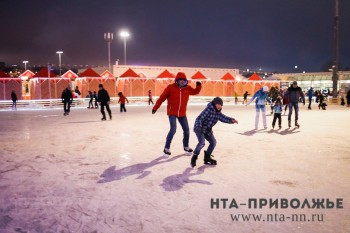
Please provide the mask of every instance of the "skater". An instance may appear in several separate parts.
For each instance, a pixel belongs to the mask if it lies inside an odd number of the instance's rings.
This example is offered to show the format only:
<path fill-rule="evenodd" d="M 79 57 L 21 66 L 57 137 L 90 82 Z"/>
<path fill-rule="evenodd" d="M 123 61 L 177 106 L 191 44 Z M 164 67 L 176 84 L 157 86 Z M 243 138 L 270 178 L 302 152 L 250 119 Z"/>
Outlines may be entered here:
<path fill-rule="evenodd" d="M 269 94 L 268 94 L 271 99 L 271 102 L 274 103 L 275 103 L 276 99 L 277 101 L 278 96 L 282 95 L 281 94 L 278 88 L 279 87 L 271 87 L 271 90 L 270 88 Z M 273 113 L 273 109 L 274 111 L 273 105 L 272 103 L 271 106 L 271 116 Z"/>
<path fill-rule="evenodd" d="M 245 93 L 243 95 L 243 103 L 241 104 L 247 104 L 247 99 L 248 95 L 251 95 L 247 92 L 249 91 L 245 91 Z"/>
<path fill-rule="evenodd" d="M 314 92 L 312 87 L 311 86 L 307 93 L 308 94 L 308 98 L 309 102 L 308 109 L 311 110 L 312 97 L 313 97 Z"/>
<path fill-rule="evenodd" d="M 98 108 L 98 100 L 96 91 L 93 92 L 93 97 L 95 101 L 95 108 Z"/>
<path fill-rule="evenodd" d="M 281 127 L 282 120 L 281 116 L 283 109 L 282 111 L 282 106 L 281 99 L 282 98 L 278 97 L 275 102 L 274 107 L 274 116 L 272 124 L 272 128 L 274 129 L 277 118 L 278 120 L 279 129 L 281 129 L 282 125 Z"/>
<path fill-rule="evenodd" d="M 124 96 L 122 92 L 119 92 L 118 94 L 119 98 L 118 103 L 120 103 L 120 112 L 122 113 L 123 111 L 126 112 L 125 103 L 125 102 L 129 103 L 128 99 Z"/>
<path fill-rule="evenodd" d="M 347 107 L 350 107 L 350 88 L 347 92 L 346 98 L 347 100 Z"/>
<path fill-rule="evenodd" d="M 102 84 L 99 84 L 98 99 L 98 100 L 100 103 L 102 116 L 104 116 L 100 119 L 103 121 L 107 120 L 106 119 L 106 115 L 105 114 L 104 107 L 106 107 L 106 109 L 109 115 L 110 120 L 112 120 L 112 116 L 111 111 L 109 106 L 110 102 L 110 97 L 107 91 L 104 89 Z"/>
<path fill-rule="evenodd" d="M 206 151 L 204 151 L 204 164 L 214 165 L 218 162 L 210 157 L 214 157 L 212 153 L 216 145 L 216 140 L 213 133 L 212 128 L 219 120 L 224 123 L 233 124 L 239 122 L 233 118 L 226 116 L 221 112 L 223 104 L 223 100 L 219 97 L 215 97 L 200 114 L 195 120 L 194 131 L 198 139 L 198 143 L 193 153 L 191 160 L 191 166 L 192 168 L 196 166 L 196 161 L 201 150 L 205 145 L 205 140 L 209 141 L 209 145 Z"/>
<path fill-rule="evenodd" d="M 13 89 L 11 93 L 12 105 L 12 110 L 17 110 L 16 104 L 18 100 L 17 96 L 14 90 Z"/>
<path fill-rule="evenodd" d="M 89 106 L 87 108 L 93 109 L 93 95 L 91 91 L 88 91 L 89 95 L 88 93 L 88 98 L 90 98 L 89 102 Z"/>
<path fill-rule="evenodd" d="M 80 98 L 81 94 L 81 93 L 78 86 L 76 86 L 74 91 L 76 95 L 76 98 Z"/>
<path fill-rule="evenodd" d="M 323 94 L 321 93 L 319 93 L 317 99 L 318 97 L 318 104 L 319 102 L 318 108 L 321 109 L 321 107 L 324 111 L 325 110 L 324 107 L 324 98 L 325 98 Z"/>
<path fill-rule="evenodd" d="M 148 103 L 150 106 L 151 102 L 153 106 L 154 105 L 152 97 L 152 93 L 150 89 L 148 92 L 149 101 L 148 99 Z"/>
<path fill-rule="evenodd" d="M 301 98 L 302 101 L 305 106 L 305 99 L 304 94 L 301 89 L 298 85 L 296 81 L 293 81 L 292 85 L 287 90 L 285 94 L 288 98 L 289 102 L 289 107 L 288 122 L 288 126 L 290 129 L 291 125 L 291 115 L 292 117 L 293 107 L 295 110 L 295 125 L 296 127 L 300 127 L 299 123 L 298 122 L 298 118 L 299 106 L 298 108 L 299 99 Z"/>
<path fill-rule="evenodd" d="M 160 96 L 152 110 L 152 114 L 154 115 L 164 101 L 167 100 L 168 103 L 167 108 L 167 113 L 169 120 L 170 125 L 170 129 L 167 135 L 166 140 L 165 146 L 163 151 L 164 153 L 164 157 L 171 155 L 170 148 L 171 143 L 174 136 L 176 132 L 176 120 L 178 120 L 183 130 L 183 144 L 184 150 L 188 153 L 194 152 L 189 146 L 189 130 L 188 121 L 186 115 L 186 110 L 188 101 L 190 95 L 195 95 L 199 93 L 201 89 L 201 83 L 196 81 L 196 87 L 195 89 L 188 85 L 188 81 L 184 72 L 178 72 L 175 78 L 175 83 L 168 85 Z"/>
<path fill-rule="evenodd" d="M 69 115 L 70 109 L 70 105 L 72 104 L 73 100 L 73 96 L 70 85 L 68 85 L 66 89 L 64 89 L 61 95 L 62 102 L 64 105 L 64 116 Z"/>
<path fill-rule="evenodd" d="M 264 129 L 267 129 L 266 118 L 266 101 L 268 101 L 271 105 L 271 101 L 267 94 L 268 92 L 268 88 L 269 87 L 265 86 L 264 87 L 257 91 L 247 104 L 248 106 L 256 97 L 256 109 L 255 126 L 255 130 L 259 129 L 258 128 L 260 111 L 260 109 L 262 113 L 263 123 Z"/>

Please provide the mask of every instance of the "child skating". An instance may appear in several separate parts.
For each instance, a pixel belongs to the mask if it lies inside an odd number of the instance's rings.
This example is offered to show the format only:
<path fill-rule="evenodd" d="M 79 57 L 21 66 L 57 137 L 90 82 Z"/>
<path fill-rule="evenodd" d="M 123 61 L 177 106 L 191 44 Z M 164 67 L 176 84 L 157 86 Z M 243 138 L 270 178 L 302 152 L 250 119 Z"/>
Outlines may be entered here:
<path fill-rule="evenodd" d="M 221 113 L 223 102 L 220 97 L 216 97 L 211 101 L 195 120 L 194 131 L 198 139 L 198 143 L 193 153 L 191 160 L 191 166 L 192 168 L 196 166 L 196 161 L 201 150 L 205 145 L 205 140 L 209 141 L 209 145 L 206 151 L 204 151 L 204 164 L 214 165 L 218 162 L 210 157 L 213 157 L 212 153 L 216 145 L 216 140 L 213 133 L 212 128 L 215 124 L 219 121 L 230 124 L 238 123 L 238 121 Z"/>
<path fill-rule="evenodd" d="M 279 130 L 280 129 L 281 129 L 282 120 L 281 115 L 283 110 L 282 107 L 281 99 L 282 98 L 278 97 L 277 98 L 274 105 L 274 116 L 272 124 L 272 128 L 276 127 L 275 126 L 276 120 L 278 119 Z"/>
<path fill-rule="evenodd" d="M 126 102 L 129 103 L 128 99 L 124 96 L 122 92 L 119 92 L 118 94 L 119 98 L 118 103 L 120 103 L 120 112 L 122 113 L 123 111 L 126 112 L 125 104 Z"/>

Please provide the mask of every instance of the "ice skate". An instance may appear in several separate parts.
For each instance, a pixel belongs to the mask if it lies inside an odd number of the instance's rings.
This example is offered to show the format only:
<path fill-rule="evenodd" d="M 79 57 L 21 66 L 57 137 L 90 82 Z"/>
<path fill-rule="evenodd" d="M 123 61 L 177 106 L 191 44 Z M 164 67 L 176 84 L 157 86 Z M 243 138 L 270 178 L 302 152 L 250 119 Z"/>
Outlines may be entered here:
<path fill-rule="evenodd" d="M 192 158 L 191 159 L 191 166 L 193 169 L 196 165 L 196 161 L 198 157 L 198 155 L 197 154 L 193 154 Z"/>
<path fill-rule="evenodd" d="M 107 119 L 104 117 L 100 119 L 103 121 L 105 121 Z"/>
<path fill-rule="evenodd" d="M 166 148 L 164 148 L 163 153 L 164 153 L 163 156 L 165 158 L 169 158 L 169 157 L 171 154 L 170 149 Z"/>
<path fill-rule="evenodd" d="M 300 126 L 298 123 L 298 121 L 295 121 L 295 127 L 299 128 Z"/>
<path fill-rule="evenodd" d="M 279 125 L 279 129 L 283 128 L 281 127 L 283 126 Z"/>
<path fill-rule="evenodd" d="M 188 155 L 192 155 L 193 149 L 192 149 L 188 147 L 184 147 L 185 154 Z"/>
<path fill-rule="evenodd" d="M 217 165 L 217 161 L 211 158 L 211 157 L 215 157 L 214 156 L 207 153 L 207 151 L 204 151 L 204 164 L 213 165 Z"/>
<path fill-rule="evenodd" d="M 289 129 L 291 126 L 291 121 L 289 119 L 288 124 Z"/>
<path fill-rule="evenodd" d="M 112 120 L 112 116 L 113 115 L 109 114 L 109 119 Z"/>

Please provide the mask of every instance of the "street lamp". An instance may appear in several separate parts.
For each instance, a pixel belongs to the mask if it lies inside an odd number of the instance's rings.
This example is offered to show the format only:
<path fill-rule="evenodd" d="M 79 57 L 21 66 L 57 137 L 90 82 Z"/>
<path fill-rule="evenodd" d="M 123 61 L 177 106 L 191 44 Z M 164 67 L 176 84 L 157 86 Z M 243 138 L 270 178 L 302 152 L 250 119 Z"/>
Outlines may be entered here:
<path fill-rule="evenodd" d="M 61 53 L 62 55 L 63 51 L 58 51 L 56 52 L 59 56 L 59 74 L 61 77 Z"/>
<path fill-rule="evenodd" d="M 120 35 L 124 40 L 124 65 L 126 65 L 126 38 L 130 36 L 130 34 L 126 31 L 122 31 L 121 30 Z"/>
<path fill-rule="evenodd" d="M 104 34 L 104 38 L 105 40 L 108 44 L 108 59 L 109 71 L 111 71 L 110 55 L 110 43 L 112 42 L 113 38 L 113 33 L 109 32 L 105 33 Z"/>
<path fill-rule="evenodd" d="M 24 65 L 25 65 L 25 69 L 23 70 L 26 70 L 26 66 L 28 62 L 29 61 L 23 61 Z"/>

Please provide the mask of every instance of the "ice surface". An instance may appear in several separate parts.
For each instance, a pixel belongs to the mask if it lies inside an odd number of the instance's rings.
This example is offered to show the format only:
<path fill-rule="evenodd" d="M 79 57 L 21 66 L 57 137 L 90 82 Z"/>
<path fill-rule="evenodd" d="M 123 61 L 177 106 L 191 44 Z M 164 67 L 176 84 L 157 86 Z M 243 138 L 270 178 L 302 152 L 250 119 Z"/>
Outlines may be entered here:
<path fill-rule="evenodd" d="M 184 154 L 182 147 L 182 130 L 179 125 L 171 147 L 172 154 L 167 160 L 161 157 L 169 126 L 165 105 L 153 116 L 149 105 L 126 105 L 128 113 L 119 113 L 119 106 L 112 106 L 113 120 L 101 122 L 99 109 L 72 109 L 69 116 L 63 117 L 63 109 L 0 111 L 1 140 L 0 155 L 0 232 L 183 232 L 350 232 L 350 146 L 349 142 L 350 108 L 330 105 L 325 112 L 313 106 L 313 110 L 307 110 L 307 106 L 300 105 L 300 128 L 287 129 L 287 116 L 282 116 L 282 130 L 271 130 L 272 116 L 267 115 L 268 129 L 254 130 L 255 106 L 232 105 L 224 103 L 223 113 L 236 118 L 240 124 L 230 125 L 219 122 L 213 129 L 218 143 L 213 154 L 218 162 L 217 166 L 203 165 L 203 150 L 194 169 L 190 168 L 190 156 Z M 223 198 L 234 199 L 239 203 L 247 203 L 249 198 L 297 199 L 327 198 L 334 201 L 337 197 L 343 199 L 343 209 L 301 209 L 285 208 L 271 209 L 267 207 L 255 209 L 243 205 L 238 208 L 211 208 L 211 198 Z M 323 222 L 291 221 L 233 221 L 230 214 L 275 214 L 289 216 L 293 214 L 305 214 L 307 218 L 312 214 L 323 215 Z M 206 103 L 188 105 L 188 120 L 192 130 L 195 119 L 204 108 Z M 190 145 L 193 149 L 198 141 L 191 129 Z"/>

